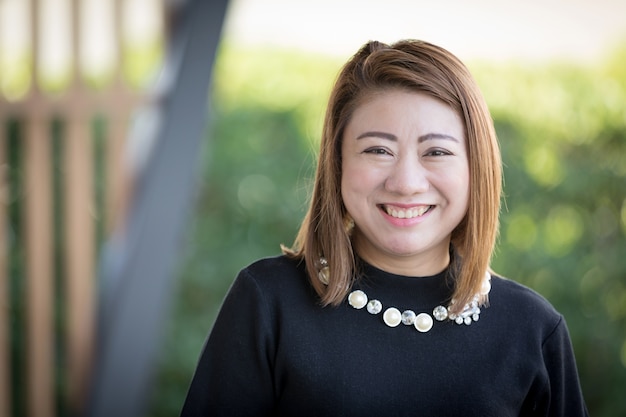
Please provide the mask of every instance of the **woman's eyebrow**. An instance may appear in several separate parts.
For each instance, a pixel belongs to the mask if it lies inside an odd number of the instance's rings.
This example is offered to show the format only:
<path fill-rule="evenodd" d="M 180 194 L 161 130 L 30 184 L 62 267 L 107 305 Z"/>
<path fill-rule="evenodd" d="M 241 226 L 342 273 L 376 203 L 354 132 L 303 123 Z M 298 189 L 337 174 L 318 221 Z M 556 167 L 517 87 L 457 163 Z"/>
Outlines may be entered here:
<path fill-rule="evenodd" d="M 433 132 L 422 135 L 418 137 L 418 144 L 428 140 L 442 139 L 446 140 L 450 140 L 456 142 L 461 142 L 453 136 L 445 134 Z M 356 138 L 357 140 L 362 139 L 368 137 L 376 137 L 388 140 L 394 141 L 398 140 L 396 136 L 390 133 L 378 131 L 369 131 L 361 134 Z"/>
<path fill-rule="evenodd" d="M 438 133 L 428 133 L 418 137 L 418 143 L 421 143 L 428 140 L 441 139 L 450 140 L 455 142 L 459 142 L 460 141 L 456 138 L 450 135 Z"/>
<path fill-rule="evenodd" d="M 393 141 L 397 141 L 397 137 L 394 135 L 390 133 L 383 132 L 377 131 L 369 131 L 361 134 L 356 138 L 357 140 L 368 137 L 377 137 Z"/>

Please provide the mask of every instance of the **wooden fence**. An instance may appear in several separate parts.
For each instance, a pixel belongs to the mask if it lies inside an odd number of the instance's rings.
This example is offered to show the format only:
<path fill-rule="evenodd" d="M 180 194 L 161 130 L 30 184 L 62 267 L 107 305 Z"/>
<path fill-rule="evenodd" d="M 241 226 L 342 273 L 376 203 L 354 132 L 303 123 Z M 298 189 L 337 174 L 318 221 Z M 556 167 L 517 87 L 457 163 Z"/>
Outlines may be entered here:
<path fill-rule="evenodd" d="M 45 93 L 38 80 L 42 65 L 39 56 L 41 5 L 45 0 L 21 0 L 30 4 L 29 26 L 32 51 L 30 87 L 27 93 L 17 100 L 10 100 L 0 94 L 0 409 L 0 416 L 24 416 L 40 417 L 60 415 L 79 409 L 85 396 L 94 350 L 98 249 L 103 238 L 122 219 L 130 187 L 124 152 L 126 133 L 133 111 L 143 98 L 139 92 L 128 87 L 121 70 L 123 55 L 118 52 L 115 73 L 110 84 L 97 92 L 87 87 L 79 69 L 80 33 L 80 7 L 86 2 L 79 0 L 69 0 L 70 8 L 72 65 L 69 86 L 54 95 Z M 122 51 L 122 31 L 120 24 L 124 0 L 111 1 L 114 12 L 114 26 L 110 31 L 118 51 Z"/>

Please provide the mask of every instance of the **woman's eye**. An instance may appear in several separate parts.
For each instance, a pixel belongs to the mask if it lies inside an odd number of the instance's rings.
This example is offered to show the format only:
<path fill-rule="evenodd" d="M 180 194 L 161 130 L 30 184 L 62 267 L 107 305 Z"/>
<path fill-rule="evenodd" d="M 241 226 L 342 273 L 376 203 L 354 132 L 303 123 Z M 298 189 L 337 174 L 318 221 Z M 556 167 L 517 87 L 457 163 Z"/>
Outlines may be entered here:
<path fill-rule="evenodd" d="M 386 149 L 382 148 L 369 148 L 364 151 L 364 153 L 365 153 L 377 155 L 388 155 L 389 153 Z"/>
<path fill-rule="evenodd" d="M 426 156 L 443 156 L 450 155 L 451 153 L 445 150 L 441 149 L 431 149 L 433 150 L 429 150 L 426 154 Z"/>

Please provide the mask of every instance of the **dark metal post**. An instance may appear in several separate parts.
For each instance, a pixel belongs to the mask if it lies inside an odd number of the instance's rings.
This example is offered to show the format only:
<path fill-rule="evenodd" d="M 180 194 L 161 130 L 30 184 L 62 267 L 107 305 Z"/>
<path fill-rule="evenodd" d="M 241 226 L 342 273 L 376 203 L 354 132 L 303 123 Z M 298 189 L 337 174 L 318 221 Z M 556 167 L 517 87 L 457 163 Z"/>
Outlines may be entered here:
<path fill-rule="evenodd" d="M 143 140 L 152 141 L 150 156 L 137 181 L 124 234 L 109 242 L 104 256 L 102 277 L 100 322 L 93 382 L 85 413 L 88 417 L 139 417 L 143 415 L 162 333 L 170 311 L 174 267 L 195 188 L 197 160 L 208 114 L 207 104 L 213 64 L 228 0 L 188 0 L 180 9 L 180 20 L 174 28 L 168 57 L 158 89 L 160 101 L 147 110 L 149 114 L 155 115 L 158 129 L 136 132 Z"/>

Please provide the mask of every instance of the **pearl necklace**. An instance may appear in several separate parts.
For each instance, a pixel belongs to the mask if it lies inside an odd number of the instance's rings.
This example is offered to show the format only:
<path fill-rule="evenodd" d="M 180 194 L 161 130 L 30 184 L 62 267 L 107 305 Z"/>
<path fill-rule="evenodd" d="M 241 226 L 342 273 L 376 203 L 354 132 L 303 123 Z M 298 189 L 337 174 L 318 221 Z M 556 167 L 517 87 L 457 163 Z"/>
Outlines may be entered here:
<path fill-rule="evenodd" d="M 491 286 L 491 275 L 486 271 L 479 293 L 475 294 L 470 303 L 465 305 L 462 311 L 457 314 L 449 312 L 454 301 L 447 307 L 440 305 L 434 308 L 432 312 L 432 316 L 424 312 L 417 314 L 411 310 L 405 310 L 401 313 L 396 307 L 390 307 L 385 310 L 383 314 L 383 320 L 386 325 L 390 327 L 396 327 L 401 323 L 408 326 L 413 325 L 415 329 L 422 333 L 427 332 L 432 328 L 434 322 L 433 317 L 438 321 L 444 321 L 448 319 L 458 324 L 470 325 L 471 323 L 479 320 L 480 313 L 479 300 L 490 292 Z M 363 290 L 355 290 L 350 293 L 347 300 L 350 305 L 356 309 L 362 309 L 364 306 L 370 314 L 375 315 L 379 314 L 383 310 L 383 305 L 378 299 L 369 299 Z"/>

